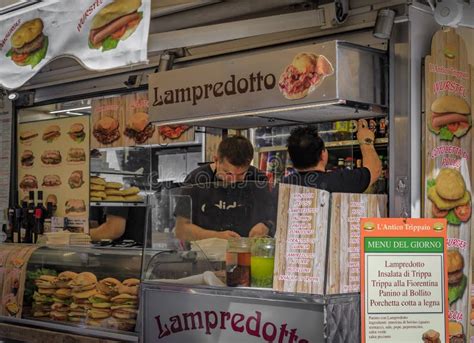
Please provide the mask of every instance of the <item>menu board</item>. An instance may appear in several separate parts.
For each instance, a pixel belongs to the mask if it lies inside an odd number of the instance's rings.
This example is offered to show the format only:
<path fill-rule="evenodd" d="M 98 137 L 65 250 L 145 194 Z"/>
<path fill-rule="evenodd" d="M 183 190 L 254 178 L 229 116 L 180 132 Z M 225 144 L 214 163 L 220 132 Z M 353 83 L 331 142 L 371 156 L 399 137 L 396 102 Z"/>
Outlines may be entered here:
<path fill-rule="evenodd" d="M 331 193 L 331 206 L 328 261 L 327 284 L 326 294 L 334 294 L 351 293 L 360 291 L 360 221 L 362 218 L 373 217 L 382 218 L 387 216 L 387 195 L 360 194 L 340 193 Z"/>
<path fill-rule="evenodd" d="M 323 294 L 325 285 L 325 274 L 327 243 L 327 236 L 329 220 L 329 209 L 330 193 L 313 188 L 284 184 L 279 184 L 279 191 L 277 227 L 275 237 L 276 242 L 273 289 L 279 291 L 314 294 Z"/>
<path fill-rule="evenodd" d="M 124 147 L 141 145 L 154 144 L 166 145 L 174 143 L 178 143 L 191 142 L 195 140 L 195 135 L 194 128 L 187 125 L 178 125 L 158 127 L 150 121 L 148 113 L 149 107 L 148 96 L 148 92 L 138 92 L 136 93 L 111 97 L 97 98 L 92 100 L 92 127 L 91 148 Z"/>
<path fill-rule="evenodd" d="M 0 189 L 6 190 L 10 190 L 11 162 L 11 144 L 12 112 L 12 106 L 11 102 L 7 100 L 6 96 L 0 95 Z M 9 191 L 5 191 L 0 193 L 0 209 L 5 209 L 9 207 Z"/>
<path fill-rule="evenodd" d="M 77 231 L 87 231 L 87 224 L 89 205 L 89 116 L 84 116 L 77 117 L 25 123 L 19 124 L 18 135 L 18 184 L 20 200 L 27 199 L 29 191 L 43 191 L 44 203 L 50 200 L 57 203 L 57 209 L 55 215 L 59 217 L 67 217 L 77 223 L 72 226 L 77 226 Z"/>
<path fill-rule="evenodd" d="M 472 213 L 472 104 L 473 80 L 470 66 L 468 62 L 466 44 L 453 28 L 439 31 L 433 36 L 430 55 L 425 58 L 425 114 L 423 122 L 424 148 L 424 178 L 423 182 L 424 198 L 424 216 L 428 218 L 445 218 L 448 223 L 448 251 L 460 254 L 459 265 L 448 265 L 449 277 L 448 290 L 450 309 L 449 313 L 450 327 L 457 329 L 449 334 L 465 336 L 467 332 L 470 308 L 470 300 L 468 282 L 471 261 L 470 252 Z"/>
<path fill-rule="evenodd" d="M 437 219 L 364 218 L 361 222 L 361 277 L 362 343 L 429 342 L 447 343 L 448 339 L 446 311 L 448 307 L 448 300 L 445 292 L 448 282 L 447 274 L 451 260 L 459 260 L 461 255 L 446 252 L 446 219 Z"/>

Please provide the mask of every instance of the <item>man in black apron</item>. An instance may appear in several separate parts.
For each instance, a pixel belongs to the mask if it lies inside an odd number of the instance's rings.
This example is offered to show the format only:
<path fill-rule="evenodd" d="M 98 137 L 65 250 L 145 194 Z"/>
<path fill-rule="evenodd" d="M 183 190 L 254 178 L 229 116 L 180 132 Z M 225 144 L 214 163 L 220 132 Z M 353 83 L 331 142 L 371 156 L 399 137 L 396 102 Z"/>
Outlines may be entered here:
<path fill-rule="evenodd" d="M 213 163 L 199 167 L 188 175 L 183 186 L 177 195 L 177 204 L 175 209 L 176 223 L 176 236 L 181 239 L 188 240 L 197 240 L 216 237 L 225 239 L 243 237 L 261 237 L 273 234 L 276 211 L 275 203 L 265 175 L 250 164 L 253 158 L 253 145 L 243 136 L 233 136 L 225 139 L 219 145 L 217 155 Z"/>

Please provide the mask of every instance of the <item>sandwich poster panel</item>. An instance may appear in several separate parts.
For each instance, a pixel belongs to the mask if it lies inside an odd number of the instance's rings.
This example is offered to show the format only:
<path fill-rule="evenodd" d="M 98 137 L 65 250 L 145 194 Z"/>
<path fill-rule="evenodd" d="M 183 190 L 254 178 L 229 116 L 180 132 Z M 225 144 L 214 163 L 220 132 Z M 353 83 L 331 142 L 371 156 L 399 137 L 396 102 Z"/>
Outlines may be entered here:
<path fill-rule="evenodd" d="M 59 217 L 82 218 L 88 218 L 89 198 L 89 116 L 79 116 L 81 117 L 65 118 L 19 124 L 17 145 L 18 151 L 18 187 L 21 200 L 26 200 L 30 191 L 35 191 L 36 201 L 38 191 L 43 191 L 43 203 L 52 202 L 56 207 L 55 215 Z M 77 229 L 83 230 L 83 227 Z"/>
<path fill-rule="evenodd" d="M 414 219 L 392 218 L 363 218 L 361 222 L 360 256 L 361 266 L 361 299 L 362 343 L 378 343 L 421 342 L 444 343 L 451 342 L 448 338 L 448 299 L 447 294 L 448 280 L 451 276 L 450 268 L 462 269 L 462 257 L 457 253 L 447 250 L 447 219 L 429 218 Z"/>
<path fill-rule="evenodd" d="M 122 147 L 124 146 L 124 131 L 126 131 L 125 118 L 125 98 L 121 96 L 112 96 L 114 97 L 100 98 L 93 99 L 91 104 L 92 108 L 91 139 L 91 148 Z"/>
<path fill-rule="evenodd" d="M 468 61 L 466 44 L 454 29 L 439 30 L 432 38 L 431 53 L 425 60 L 425 112 L 423 118 L 424 157 L 423 166 L 423 202 L 424 218 L 445 218 L 448 224 L 448 255 L 457 257 L 448 260 L 448 280 L 449 322 L 450 335 L 452 339 L 467 335 L 470 313 L 469 273 L 471 261 L 472 185 L 472 128 L 473 104 L 472 93 L 473 81 L 471 69 Z"/>
<path fill-rule="evenodd" d="M 85 67 L 91 70 L 105 70 L 133 64 L 147 62 L 147 45 L 150 17 L 150 0 L 99 0 L 95 1 L 55 1 L 33 6 L 31 10 L 23 11 L 19 14 L 4 15 L 0 21 L 0 84 L 3 88 L 12 89 L 20 87 L 50 61 L 61 56 L 68 56 L 76 59 Z"/>

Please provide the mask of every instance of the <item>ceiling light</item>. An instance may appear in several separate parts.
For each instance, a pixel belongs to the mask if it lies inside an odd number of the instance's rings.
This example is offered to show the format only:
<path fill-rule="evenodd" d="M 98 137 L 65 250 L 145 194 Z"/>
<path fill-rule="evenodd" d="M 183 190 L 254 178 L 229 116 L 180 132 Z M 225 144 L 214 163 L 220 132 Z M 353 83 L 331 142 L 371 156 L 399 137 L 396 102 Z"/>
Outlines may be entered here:
<path fill-rule="evenodd" d="M 77 111 L 82 110 L 91 109 L 91 106 L 83 106 L 85 107 L 80 107 L 68 109 L 58 110 L 48 112 L 51 114 L 61 113 L 65 113 L 73 111 Z"/>
<path fill-rule="evenodd" d="M 68 111 L 66 112 L 65 113 L 69 115 L 80 116 L 84 115 L 84 113 L 81 113 Z"/>
<path fill-rule="evenodd" d="M 378 11 L 375 26 L 373 31 L 373 35 L 377 38 L 382 39 L 390 39 L 394 23 L 395 15 L 395 11 L 387 8 L 386 9 L 382 9 Z"/>
<path fill-rule="evenodd" d="M 17 98 L 18 100 L 19 95 L 20 94 L 16 92 L 12 92 L 8 94 L 8 99 L 12 101 L 16 100 Z"/>

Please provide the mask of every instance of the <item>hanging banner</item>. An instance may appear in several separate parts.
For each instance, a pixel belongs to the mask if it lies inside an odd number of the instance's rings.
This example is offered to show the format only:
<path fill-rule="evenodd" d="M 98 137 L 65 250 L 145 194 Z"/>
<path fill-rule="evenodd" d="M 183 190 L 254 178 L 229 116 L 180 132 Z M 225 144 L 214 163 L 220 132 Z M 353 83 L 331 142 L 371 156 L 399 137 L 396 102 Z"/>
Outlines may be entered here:
<path fill-rule="evenodd" d="M 472 199 L 471 172 L 472 166 L 472 80 L 471 68 L 468 61 L 466 44 L 453 28 L 439 31 L 433 36 L 430 55 L 425 58 L 425 113 L 423 117 L 424 165 L 423 185 L 424 195 L 424 218 L 445 218 L 448 223 L 448 250 L 454 254 L 458 254 L 459 258 L 454 260 L 448 259 L 448 269 L 449 273 L 448 290 L 450 329 L 450 336 L 454 337 L 467 334 L 469 321 L 470 302 L 468 282 L 471 262 L 470 255 Z"/>
<path fill-rule="evenodd" d="M 0 84 L 3 88 L 12 89 L 20 87 L 30 79 L 50 61 L 61 56 L 73 57 L 77 60 L 86 68 L 92 70 L 105 70 L 140 63 L 147 62 L 147 45 L 150 17 L 150 0 L 80 0 L 78 1 L 61 1 L 43 6 L 17 16 L 11 17 L 0 22 Z"/>
<path fill-rule="evenodd" d="M 446 276 L 452 262 L 456 261 L 458 269 L 463 256 L 453 251 L 446 251 L 446 219 L 438 219 L 363 218 L 361 222 L 361 295 L 362 343 L 434 342 L 441 343 L 448 343 L 447 322 L 448 300 L 446 296 L 448 280 Z"/>

